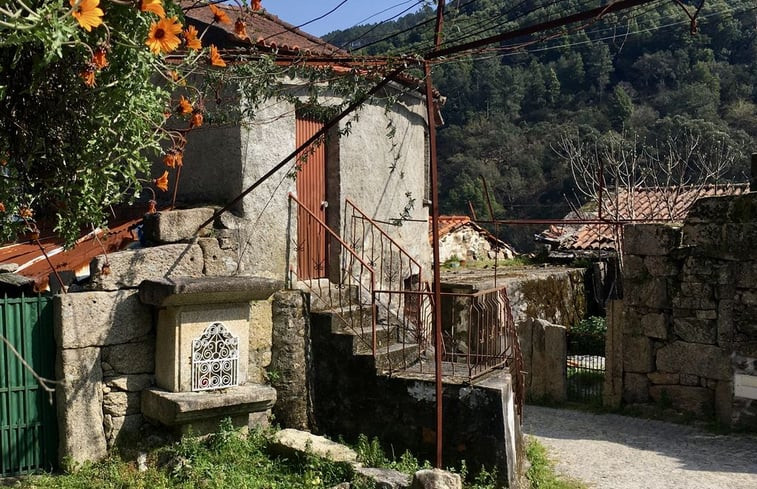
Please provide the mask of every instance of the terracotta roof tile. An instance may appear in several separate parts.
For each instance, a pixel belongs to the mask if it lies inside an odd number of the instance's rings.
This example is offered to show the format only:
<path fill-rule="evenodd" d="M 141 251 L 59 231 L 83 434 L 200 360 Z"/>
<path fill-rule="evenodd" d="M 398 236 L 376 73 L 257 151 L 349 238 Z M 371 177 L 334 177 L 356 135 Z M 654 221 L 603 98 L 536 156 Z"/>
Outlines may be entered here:
<path fill-rule="evenodd" d="M 667 187 L 639 189 L 632 192 L 625 190 L 614 192 L 610 191 L 604 200 L 603 217 L 609 220 L 628 220 L 639 219 L 655 221 L 681 222 L 685 219 L 692 204 L 699 198 L 728 195 L 741 195 L 749 192 L 749 184 L 729 184 L 727 185 L 709 185 L 701 188 Z M 566 224 L 558 226 L 554 225 L 540 234 L 541 240 L 557 242 L 559 251 L 615 251 L 615 242 L 614 235 L 616 226 L 608 224 Z M 585 206 L 578 213 L 572 212 L 564 218 L 567 220 L 583 219 L 588 220 L 598 219 L 598 212 Z"/>

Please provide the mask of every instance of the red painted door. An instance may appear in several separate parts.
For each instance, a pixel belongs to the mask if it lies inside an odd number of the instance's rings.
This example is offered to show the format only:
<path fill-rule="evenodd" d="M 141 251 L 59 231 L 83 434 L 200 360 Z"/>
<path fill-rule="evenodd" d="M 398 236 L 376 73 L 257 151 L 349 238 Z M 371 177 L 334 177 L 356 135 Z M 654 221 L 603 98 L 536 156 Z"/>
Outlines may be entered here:
<path fill-rule="evenodd" d="M 298 198 L 322 223 L 326 223 L 326 151 L 325 142 L 316 142 L 298 156 L 297 162 L 299 169 L 296 179 L 296 189 Z M 322 226 L 311 216 L 301 209 L 298 212 L 298 275 L 300 279 L 309 279 L 326 277 L 328 268 L 327 257 L 327 244 L 328 236 Z M 298 117 L 296 121 L 296 143 L 298 147 L 305 142 L 323 127 L 322 123 Z"/>

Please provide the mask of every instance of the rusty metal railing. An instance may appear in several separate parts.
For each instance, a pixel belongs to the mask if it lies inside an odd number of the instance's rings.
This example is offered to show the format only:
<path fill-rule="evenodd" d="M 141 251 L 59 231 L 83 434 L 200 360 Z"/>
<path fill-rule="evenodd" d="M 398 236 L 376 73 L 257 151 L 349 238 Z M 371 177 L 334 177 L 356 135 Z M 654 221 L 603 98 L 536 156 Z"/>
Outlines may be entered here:
<path fill-rule="evenodd" d="M 376 309 L 374 301 L 375 273 L 372 267 L 367 263 L 343 240 L 309 209 L 290 193 L 288 198 L 297 205 L 298 240 L 294 246 L 298 253 L 297 277 L 315 296 L 312 306 L 317 309 L 334 313 L 343 322 L 343 326 L 352 331 L 363 344 L 371 349 L 372 355 L 376 355 L 377 342 L 376 335 Z M 313 253 L 299 253 L 306 248 L 322 250 L 325 256 L 316 257 Z"/>
<path fill-rule="evenodd" d="M 507 368 L 511 375 L 516 404 L 520 414 L 524 398 L 523 360 L 505 286 L 473 293 L 442 293 L 442 316 L 443 358 L 442 371 L 443 377 L 472 381 L 493 370 L 501 368 Z M 425 339 L 429 337 L 433 326 L 433 294 L 429 291 L 400 291 L 376 290 L 374 302 L 378 304 L 392 304 L 390 308 L 378 307 L 378 325 L 390 324 L 396 329 L 398 341 L 407 354 L 401 355 L 395 352 L 395 357 L 403 361 L 397 366 L 412 372 L 431 373 L 435 371 L 432 352 Z M 401 315 L 392 315 L 392 311 L 402 311 Z"/>
<path fill-rule="evenodd" d="M 354 202 L 346 197 L 345 202 L 345 236 L 352 247 L 375 271 L 378 284 L 381 289 L 396 291 L 407 290 L 422 292 L 425 286 L 423 282 L 423 270 L 419 262 L 412 257 L 401 245 L 388 234 L 371 218 L 356 206 Z"/>

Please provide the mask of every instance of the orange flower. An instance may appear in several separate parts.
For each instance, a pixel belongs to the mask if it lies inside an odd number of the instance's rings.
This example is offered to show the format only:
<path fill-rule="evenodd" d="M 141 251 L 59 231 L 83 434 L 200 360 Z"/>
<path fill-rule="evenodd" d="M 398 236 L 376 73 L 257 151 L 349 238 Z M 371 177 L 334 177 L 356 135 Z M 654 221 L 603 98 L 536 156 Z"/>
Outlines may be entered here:
<path fill-rule="evenodd" d="M 25 220 L 30 219 L 33 217 L 33 211 L 28 207 L 23 207 L 19 209 L 19 214 L 18 212 L 19 217 Z"/>
<path fill-rule="evenodd" d="M 167 152 L 163 159 L 165 165 L 170 168 L 179 167 L 183 166 L 183 152 L 177 149 L 172 149 Z"/>
<path fill-rule="evenodd" d="M 144 12 L 147 11 L 152 12 L 160 17 L 161 19 L 165 17 L 165 13 L 164 9 L 162 5 L 162 0 L 140 0 L 140 10 Z"/>
<path fill-rule="evenodd" d="M 177 110 L 181 115 L 186 115 L 190 114 L 193 110 L 192 103 L 191 105 L 190 101 L 183 96 L 181 96 Z"/>
<path fill-rule="evenodd" d="M 164 171 L 163 175 L 160 177 L 154 180 L 155 187 L 165 192 L 168 190 L 168 171 Z"/>
<path fill-rule="evenodd" d="M 253 0 L 252 3 L 252 9 L 253 11 L 257 11 L 262 9 L 261 2 L 262 4 L 261 0 Z"/>
<path fill-rule="evenodd" d="M 224 11 L 212 4 L 209 4 L 209 7 L 213 13 L 214 21 L 220 23 L 231 24 L 230 18 L 228 16 Z"/>
<path fill-rule="evenodd" d="M 237 19 L 234 26 L 235 33 L 237 37 L 243 40 L 249 39 L 246 29 L 245 23 L 241 19 Z"/>
<path fill-rule="evenodd" d="M 98 7 L 99 3 L 99 0 L 81 0 L 77 7 L 77 0 L 69 0 L 70 5 L 73 6 L 72 15 L 83 29 L 89 32 L 103 23 L 102 19 L 104 12 Z"/>
<path fill-rule="evenodd" d="M 107 52 L 104 46 L 99 46 L 94 52 L 92 59 L 92 64 L 98 69 L 102 69 L 108 66 L 108 62 L 106 56 Z"/>
<path fill-rule="evenodd" d="M 192 115 L 191 119 L 190 120 L 190 128 L 194 128 L 202 126 L 204 118 L 203 117 L 202 113 L 198 110 L 196 110 Z"/>
<path fill-rule="evenodd" d="M 193 26 L 189 25 L 184 32 L 184 36 L 187 48 L 194 50 L 198 50 L 202 48 L 201 42 L 199 38 L 197 37 L 198 33 L 197 29 Z"/>
<path fill-rule="evenodd" d="M 179 81 L 180 77 L 179 73 L 175 70 L 172 70 L 168 73 L 172 80 L 172 81 L 176 82 Z"/>
<path fill-rule="evenodd" d="M 164 18 L 151 25 L 148 37 L 145 43 L 149 48 L 151 52 L 155 54 L 164 53 L 169 53 L 175 50 L 180 45 L 180 40 L 177 36 L 181 31 L 182 26 L 178 21 L 177 16 L 170 19 Z"/>
<path fill-rule="evenodd" d="M 226 64 L 218 52 L 218 50 L 215 45 L 210 45 L 210 61 L 211 65 L 225 68 Z"/>
<path fill-rule="evenodd" d="M 3 213 L 7 210 L 6 209 L 3 203 L 1 201 L 0 203 L 0 212 L 4 212 Z"/>
<path fill-rule="evenodd" d="M 95 70 L 94 66 L 89 66 L 84 70 L 78 74 L 83 80 L 85 85 L 92 88 L 95 84 Z"/>

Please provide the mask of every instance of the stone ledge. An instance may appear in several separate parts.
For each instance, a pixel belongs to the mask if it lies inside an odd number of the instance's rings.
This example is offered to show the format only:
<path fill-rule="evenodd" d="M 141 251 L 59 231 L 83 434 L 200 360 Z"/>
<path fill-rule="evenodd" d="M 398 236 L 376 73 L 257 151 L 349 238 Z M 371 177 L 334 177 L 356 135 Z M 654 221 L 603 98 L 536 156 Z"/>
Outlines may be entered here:
<path fill-rule="evenodd" d="M 276 433 L 273 438 L 271 448 L 275 451 L 287 455 L 311 453 L 320 457 L 336 462 L 357 463 L 357 453 L 349 447 L 320 436 L 307 432 L 294 429 L 285 429 Z"/>
<path fill-rule="evenodd" d="M 284 283 L 280 281 L 258 277 L 244 276 L 232 276 L 230 277 L 204 277 L 200 278 L 180 277 L 173 279 L 147 280 L 141 283 L 139 287 L 139 298 L 145 304 L 160 307 L 222 303 L 249 302 L 253 300 L 266 300 L 277 291 L 284 287 Z"/>
<path fill-rule="evenodd" d="M 276 391 L 273 387 L 257 384 L 251 384 L 218 391 L 192 392 L 170 392 L 155 388 L 142 391 L 142 412 L 144 416 L 168 426 L 178 426 L 214 418 L 229 417 L 264 411 L 272 408 L 276 400 Z"/>

